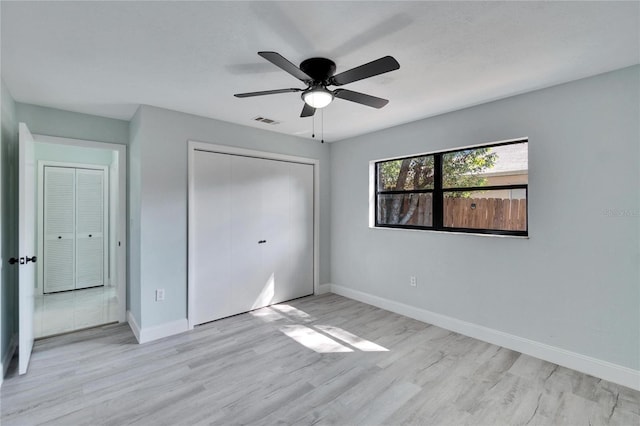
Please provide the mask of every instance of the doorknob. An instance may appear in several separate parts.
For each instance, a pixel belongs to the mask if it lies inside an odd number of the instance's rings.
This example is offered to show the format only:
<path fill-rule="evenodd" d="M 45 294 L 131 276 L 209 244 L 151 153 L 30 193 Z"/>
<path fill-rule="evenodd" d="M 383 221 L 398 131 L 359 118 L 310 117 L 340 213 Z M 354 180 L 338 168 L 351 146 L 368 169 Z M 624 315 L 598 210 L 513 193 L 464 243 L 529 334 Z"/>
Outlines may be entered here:
<path fill-rule="evenodd" d="M 259 239 L 258 244 L 263 244 L 267 242 L 266 240 L 260 240 Z"/>
<path fill-rule="evenodd" d="M 31 257 L 27 256 L 26 257 L 16 258 L 14 257 L 10 258 L 8 262 L 12 265 L 18 263 L 21 265 L 27 264 L 30 262 L 36 263 L 37 259 L 36 255 Z"/>

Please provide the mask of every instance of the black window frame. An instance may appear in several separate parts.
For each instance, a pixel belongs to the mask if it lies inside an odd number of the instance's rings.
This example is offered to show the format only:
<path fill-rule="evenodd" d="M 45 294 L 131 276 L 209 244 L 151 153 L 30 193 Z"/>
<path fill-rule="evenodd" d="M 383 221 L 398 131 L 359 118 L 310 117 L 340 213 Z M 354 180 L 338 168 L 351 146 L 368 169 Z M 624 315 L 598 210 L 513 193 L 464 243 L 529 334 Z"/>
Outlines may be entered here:
<path fill-rule="evenodd" d="M 376 161 L 374 169 L 375 176 L 374 180 L 375 190 L 374 222 L 375 227 L 384 228 L 413 229 L 432 231 L 479 234 L 515 236 L 528 237 L 529 202 L 528 191 L 528 184 L 491 185 L 474 187 L 461 187 L 443 188 L 443 182 L 442 159 L 444 155 L 463 151 L 517 144 L 528 143 L 528 138 L 516 140 L 486 144 L 444 151 L 434 152 Z M 444 226 L 444 193 L 453 192 L 465 192 L 499 190 L 510 190 L 513 189 L 525 189 L 526 211 L 525 231 L 475 228 L 457 228 Z M 434 156 L 434 180 L 433 189 L 393 190 L 379 190 L 379 168 L 380 164 L 393 161 L 417 158 L 427 156 Z M 432 226 L 415 225 L 387 224 L 378 222 L 378 201 L 380 195 L 405 194 L 419 194 L 428 193 L 432 194 Z M 527 154 L 527 174 L 528 172 L 528 152 Z"/>

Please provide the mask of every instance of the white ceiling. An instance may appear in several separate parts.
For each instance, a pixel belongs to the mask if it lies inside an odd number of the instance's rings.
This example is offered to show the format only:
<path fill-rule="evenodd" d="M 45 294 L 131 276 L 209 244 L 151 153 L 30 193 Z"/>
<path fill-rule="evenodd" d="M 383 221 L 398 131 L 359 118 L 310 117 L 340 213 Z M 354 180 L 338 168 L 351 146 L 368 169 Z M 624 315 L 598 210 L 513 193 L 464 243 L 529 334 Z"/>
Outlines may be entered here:
<path fill-rule="evenodd" d="M 2 77 L 16 101 L 128 120 L 141 103 L 304 137 L 311 136 L 312 118 L 298 118 L 303 105 L 298 92 L 238 100 L 233 93 L 303 86 L 299 81 L 255 54 L 263 50 L 277 51 L 296 65 L 308 57 L 325 56 L 335 61 L 340 72 L 389 54 L 401 64 L 400 70 L 350 84 L 346 88 L 389 99 L 391 103 L 379 110 L 337 99 L 324 110 L 324 136 L 330 142 L 430 116 L 640 63 L 640 2 L 630 2 L 300 2 L 96 2 L 13 2 L 1 1 L 1 45 Z M 257 115 L 281 121 L 275 126 L 251 121 Z"/>

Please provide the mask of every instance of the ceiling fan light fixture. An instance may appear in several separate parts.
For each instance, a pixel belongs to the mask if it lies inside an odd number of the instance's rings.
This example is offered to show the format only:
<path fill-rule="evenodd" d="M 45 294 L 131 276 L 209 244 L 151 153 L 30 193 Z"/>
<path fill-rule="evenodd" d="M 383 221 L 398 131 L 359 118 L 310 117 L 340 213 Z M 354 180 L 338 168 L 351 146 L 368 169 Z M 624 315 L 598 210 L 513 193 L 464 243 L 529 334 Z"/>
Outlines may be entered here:
<path fill-rule="evenodd" d="M 331 103 L 334 97 L 332 92 L 323 87 L 314 87 L 314 88 L 307 90 L 303 92 L 302 97 L 303 101 L 310 106 L 317 109 L 325 107 Z"/>

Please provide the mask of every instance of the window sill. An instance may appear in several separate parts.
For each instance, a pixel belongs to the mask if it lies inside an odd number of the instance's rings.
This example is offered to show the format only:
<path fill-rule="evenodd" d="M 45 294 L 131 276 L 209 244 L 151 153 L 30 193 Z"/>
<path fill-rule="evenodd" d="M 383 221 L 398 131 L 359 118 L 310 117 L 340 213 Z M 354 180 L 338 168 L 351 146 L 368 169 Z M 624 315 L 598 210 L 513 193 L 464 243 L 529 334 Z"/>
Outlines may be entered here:
<path fill-rule="evenodd" d="M 369 229 L 382 230 L 400 231 L 421 232 L 425 232 L 443 234 L 463 235 L 472 236 L 502 238 L 525 239 L 529 239 L 531 236 L 513 235 L 492 234 L 486 233 L 467 232 L 453 231 L 444 231 L 440 230 L 420 229 L 404 228 L 386 227 L 381 227 L 369 225 Z"/>

